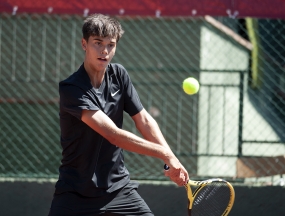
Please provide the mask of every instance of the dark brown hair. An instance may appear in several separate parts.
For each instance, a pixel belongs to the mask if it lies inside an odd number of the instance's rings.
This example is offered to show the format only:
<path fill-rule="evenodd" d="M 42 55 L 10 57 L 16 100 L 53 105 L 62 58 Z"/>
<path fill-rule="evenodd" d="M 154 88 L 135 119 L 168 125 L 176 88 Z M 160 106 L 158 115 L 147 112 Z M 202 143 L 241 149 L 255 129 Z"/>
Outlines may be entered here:
<path fill-rule="evenodd" d="M 124 32 L 121 25 L 118 20 L 112 17 L 101 14 L 92 14 L 85 19 L 84 22 L 82 29 L 83 38 L 87 41 L 91 35 L 92 36 L 108 37 L 108 36 L 116 38 L 117 42 L 119 41 L 119 40 L 122 36 Z"/>

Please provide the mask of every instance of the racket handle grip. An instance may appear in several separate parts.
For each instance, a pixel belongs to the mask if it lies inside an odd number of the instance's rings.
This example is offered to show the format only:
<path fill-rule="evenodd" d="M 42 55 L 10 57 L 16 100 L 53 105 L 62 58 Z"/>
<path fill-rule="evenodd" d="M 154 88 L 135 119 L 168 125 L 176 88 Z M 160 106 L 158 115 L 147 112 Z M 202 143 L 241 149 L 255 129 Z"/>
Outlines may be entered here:
<path fill-rule="evenodd" d="M 166 164 L 164 164 L 164 170 L 169 170 L 170 167 Z"/>

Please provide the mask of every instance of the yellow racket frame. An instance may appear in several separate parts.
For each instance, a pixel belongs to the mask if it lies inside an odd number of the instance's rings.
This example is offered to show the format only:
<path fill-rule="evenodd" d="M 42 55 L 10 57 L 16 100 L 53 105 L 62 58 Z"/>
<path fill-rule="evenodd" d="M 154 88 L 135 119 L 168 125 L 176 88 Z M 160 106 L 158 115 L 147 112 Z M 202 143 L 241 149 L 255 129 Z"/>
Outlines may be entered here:
<path fill-rule="evenodd" d="M 194 199 L 198 192 L 204 187 L 208 184 L 214 182 L 220 181 L 221 182 L 225 182 L 228 186 L 230 190 L 230 199 L 228 204 L 225 210 L 222 215 L 223 216 L 227 216 L 231 210 L 233 206 L 235 198 L 235 192 L 233 187 L 230 183 L 223 179 L 215 178 L 214 179 L 210 179 L 203 181 L 195 181 L 189 180 L 187 184 L 183 186 L 185 186 L 187 193 L 188 201 L 188 211 L 190 211 L 191 212 L 193 204 Z M 191 185 L 192 186 L 198 187 L 194 190 L 194 193 L 192 193 Z"/>

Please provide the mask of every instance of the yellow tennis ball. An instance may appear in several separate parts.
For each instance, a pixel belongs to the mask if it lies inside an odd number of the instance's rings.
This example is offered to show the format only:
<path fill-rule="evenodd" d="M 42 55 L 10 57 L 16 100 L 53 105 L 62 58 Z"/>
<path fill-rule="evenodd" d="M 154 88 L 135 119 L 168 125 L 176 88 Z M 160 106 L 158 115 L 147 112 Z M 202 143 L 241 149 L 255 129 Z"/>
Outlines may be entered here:
<path fill-rule="evenodd" d="M 183 89 L 186 94 L 191 95 L 195 94 L 199 91 L 200 85 L 198 81 L 194 78 L 193 77 L 189 77 L 185 79 L 182 84 Z"/>

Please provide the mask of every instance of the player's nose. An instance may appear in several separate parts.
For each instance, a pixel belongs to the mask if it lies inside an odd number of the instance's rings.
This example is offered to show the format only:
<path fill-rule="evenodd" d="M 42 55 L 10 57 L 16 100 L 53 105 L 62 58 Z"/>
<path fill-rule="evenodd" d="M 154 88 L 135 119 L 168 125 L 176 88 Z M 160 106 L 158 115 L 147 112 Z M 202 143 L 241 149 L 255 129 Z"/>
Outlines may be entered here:
<path fill-rule="evenodd" d="M 102 53 L 103 54 L 108 54 L 109 50 L 108 52 L 108 47 L 107 46 L 103 46 Z"/>

